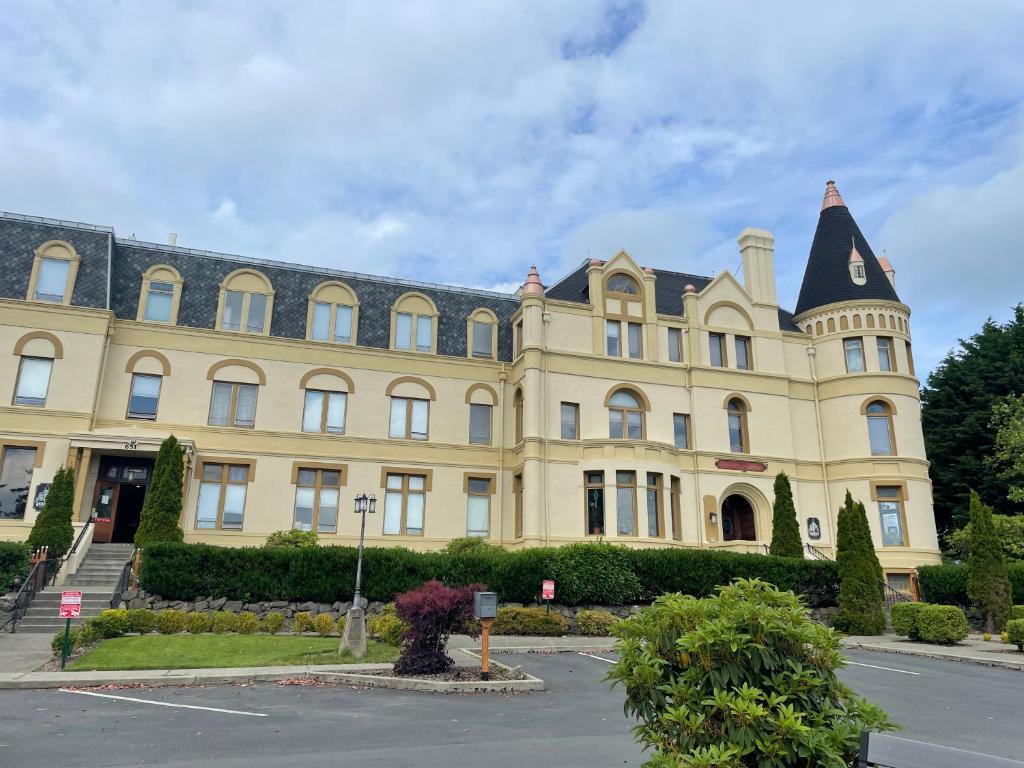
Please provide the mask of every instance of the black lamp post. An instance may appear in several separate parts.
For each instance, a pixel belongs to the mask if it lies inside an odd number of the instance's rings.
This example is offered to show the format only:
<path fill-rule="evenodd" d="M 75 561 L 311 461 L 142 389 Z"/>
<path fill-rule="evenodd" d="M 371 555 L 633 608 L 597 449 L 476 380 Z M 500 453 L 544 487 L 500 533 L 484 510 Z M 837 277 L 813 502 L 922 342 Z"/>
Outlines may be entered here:
<path fill-rule="evenodd" d="M 366 642 L 364 602 L 361 593 L 361 577 L 364 547 L 365 526 L 367 513 L 374 514 L 376 507 L 376 497 L 372 494 L 361 493 L 355 497 L 354 512 L 361 516 L 361 522 L 358 552 L 355 589 L 352 605 L 347 613 L 345 627 L 340 646 L 341 651 L 349 651 L 353 656 L 360 658 L 366 654 Z"/>

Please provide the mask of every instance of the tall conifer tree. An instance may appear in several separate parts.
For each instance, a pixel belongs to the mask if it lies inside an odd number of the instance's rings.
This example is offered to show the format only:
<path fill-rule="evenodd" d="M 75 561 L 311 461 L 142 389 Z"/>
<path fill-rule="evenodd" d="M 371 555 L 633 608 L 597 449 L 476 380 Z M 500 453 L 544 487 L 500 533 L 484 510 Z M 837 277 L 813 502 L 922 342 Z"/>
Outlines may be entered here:
<path fill-rule="evenodd" d="M 772 528 L 772 535 L 770 549 L 770 554 L 775 556 L 803 558 L 803 547 L 789 478 L 784 472 L 780 472 L 775 479 Z"/>
<path fill-rule="evenodd" d="M 140 517 L 140 523 L 135 536 L 135 544 L 140 547 L 159 542 L 179 542 L 183 540 L 183 532 L 179 524 L 182 508 L 183 451 L 175 437 L 171 434 L 161 445 L 155 462 L 152 481 Z"/>
<path fill-rule="evenodd" d="M 1001 631 L 1010 613 L 1012 605 L 1011 587 L 1008 579 L 1001 546 L 993 522 L 991 508 L 982 502 L 978 494 L 972 490 L 970 498 L 970 531 L 967 593 L 973 605 L 984 611 L 987 632 Z"/>
<path fill-rule="evenodd" d="M 33 550 L 48 546 L 48 558 L 61 558 L 72 547 L 74 536 L 72 521 L 74 494 L 74 471 L 67 467 L 62 467 L 57 470 L 47 495 L 43 509 L 38 516 L 29 535 L 28 543 Z"/>
<path fill-rule="evenodd" d="M 884 632 L 885 624 L 882 595 L 882 570 L 874 549 L 864 505 L 854 501 L 851 494 L 847 491 L 845 502 L 839 513 L 837 523 L 837 559 L 840 580 L 839 611 L 835 623 L 837 628 L 854 635 L 876 635 Z"/>

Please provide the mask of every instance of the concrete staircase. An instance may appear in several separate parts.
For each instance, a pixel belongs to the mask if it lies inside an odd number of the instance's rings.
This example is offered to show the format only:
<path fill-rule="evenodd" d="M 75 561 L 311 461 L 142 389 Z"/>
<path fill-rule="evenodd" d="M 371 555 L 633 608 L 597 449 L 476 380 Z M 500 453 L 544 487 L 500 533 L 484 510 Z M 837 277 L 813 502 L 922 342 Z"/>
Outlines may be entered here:
<path fill-rule="evenodd" d="M 59 606 L 62 591 L 75 590 L 83 592 L 81 618 L 72 620 L 72 626 L 110 607 L 110 601 L 124 565 L 131 556 L 134 546 L 130 544 L 92 544 L 77 572 L 66 579 L 64 584 L 47 587 L 36 595 L 26 613 L 17 626 L 17 632 L 28 633 L 55 633 L 63 629 L 66 620 L 59 618 Z"/>

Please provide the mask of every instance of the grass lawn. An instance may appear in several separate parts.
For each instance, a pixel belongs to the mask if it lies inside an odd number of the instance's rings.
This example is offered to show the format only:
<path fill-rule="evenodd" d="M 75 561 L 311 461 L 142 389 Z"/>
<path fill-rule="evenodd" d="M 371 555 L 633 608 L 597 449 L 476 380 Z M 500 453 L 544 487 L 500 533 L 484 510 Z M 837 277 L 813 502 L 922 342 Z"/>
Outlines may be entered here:
<path fill-rule="evenodd" d="M 390 662 L 397 658 L 398 649 L 369 640 L 366 656 L 361 659 L 338 653 L 339 641 L 337 637 L 304 637 L 300 636 L 189 634 L 166 635 L 148 634 L 104 640 L 89 653 L 67 666 L 72 671 L 208 668 Z"/>

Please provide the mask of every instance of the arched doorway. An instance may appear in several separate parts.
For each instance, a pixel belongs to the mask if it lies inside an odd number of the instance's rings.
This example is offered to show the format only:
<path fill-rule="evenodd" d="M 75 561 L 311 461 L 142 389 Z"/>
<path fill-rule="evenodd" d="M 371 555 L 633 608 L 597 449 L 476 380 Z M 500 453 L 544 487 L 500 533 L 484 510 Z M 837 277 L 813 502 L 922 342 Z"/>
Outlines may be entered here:
<path fill-rule="evenodd" d="M 757 535 L 754 509 L 747 498 L 738 494 L 733 494 L 726 497 L 722 504 L 722 520 L 723 540 L 728 541 L 742 540 L 747 541 L 757 541 Z"/>

